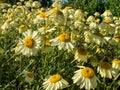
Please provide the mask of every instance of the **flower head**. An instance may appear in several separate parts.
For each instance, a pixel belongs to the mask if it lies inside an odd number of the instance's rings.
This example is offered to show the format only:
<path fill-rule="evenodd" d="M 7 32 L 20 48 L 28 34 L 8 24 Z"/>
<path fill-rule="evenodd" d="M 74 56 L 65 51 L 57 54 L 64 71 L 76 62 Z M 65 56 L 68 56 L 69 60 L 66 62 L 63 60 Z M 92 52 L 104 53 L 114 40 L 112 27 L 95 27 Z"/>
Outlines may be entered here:
<path fill-rule="evenodd" d="M 47 78 L 43 84 L 43 88 L 46 90 L 57 90 L 65 88 L 69 86 L 69 84 L 65 79 L 64 80 L 60 74 L 57 74 L 50 76 L 48 79 Z"/>
<path fill-rule="evenodd" d="M 88 52 L 85 48 L 80 47 L 76 50 L 75 54 L 75 58 L 74 56 L 75 60 L 77 60 L 79 63 L 80 61 L 87 62 Z"/>
<path fill-rule="evenodd" d="M 41 41 L 40 42 L 40 37 L 38 36 L 38 32 L 37 31 L 33 31 L 33 34 L 31 31 L 27 31 L 24 33 L 23 34 L 25 38 L 22 40 L 20 38 L 20 40 L 17 46 L 18 46 L 20 52 L 24 55 L 31 56 L 32 55 L 36 55 L 38 50 L 39 50 L 40 43 Z"/>
<path fill-rule="evenodd" d="M 112 63 L 112 67 L 116 69 L 120 70 L 120 60 L 118 59 L 114 59 Z"/>
<path fill-rule="evenodd" d="M 110 63 L 106 62 L 100 62 L 99 67 L 98 65 L 97 71 L 100 73 L 101 77 L 108 78 L 110 78 L 111 80 L 112 76 L 112 65 Z"/>
<path fill-rule="evenodd" d="M 31 83 L 34 79 L 34 74 L 35 73 L 31 72 L 25 70 L 22 72 L 24 79 L 25 77 L 25 82 Z"/>
<path fill-rule="evenodd" d="M 93 89 L 95 89 L 97 85 L 97 77 L 96 77 L 94 72 L 92 68 L 88 67 L 84 67 L 80 66 L 79 68 L 81 68 L 79 70 L 75 71 L 75 73 L 73 77 L 72 76 L 73 82 L 73 83 L 77 83 L 75 84 L 80 85 L 80 89 L 84 88 L 88 90 Z"/>
<path fill-rule="evenodd" d="M 101 15 L 104 17 L 108 17 L 112 16 L 112 12 L 109 10 L 105 10 L 103 14 Z"/>
<path fill-rule="evenodd" d="M 61 49 L 68 50 L 68 52 L 72 50 L 73 50 L 74 47 L 70 40 L 70 36 L 68 34 L 64 33 L 65 34 L 60 34 L 59 36 L 54 39 L 50 40 L 52 42 L 52 46 L 58 46 L 58 49 L 61 50 Z"/>
<path fill-rule="evenodd" d="M 68 34 L 61 34 L 60 36 L 59 34 L 58 40 L 62 42 L 69 42 L 70 40 L 70 38 Z"/>

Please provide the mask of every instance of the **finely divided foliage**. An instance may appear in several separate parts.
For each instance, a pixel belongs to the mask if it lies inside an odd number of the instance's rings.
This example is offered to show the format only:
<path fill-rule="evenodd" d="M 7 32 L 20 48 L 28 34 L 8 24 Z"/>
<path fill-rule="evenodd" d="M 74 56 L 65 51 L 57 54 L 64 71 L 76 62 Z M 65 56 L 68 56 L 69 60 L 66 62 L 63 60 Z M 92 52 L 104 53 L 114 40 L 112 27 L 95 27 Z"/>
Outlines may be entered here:
<path fill-rule="evenodd" d="M 70 6 L 63 7 L 61 0 L 55 0 L 55 1 L 50 8 L 45 8 L 41 7 L 41 4 L 37 1 L 29 0 L 25 1 L 21 0 L 15 5 L 5 4 L 1 4 L 0 9 L 0 90 L 63 90 L 77 90 L 84 89 L 89 90 L 93 89 L 100 90 L 104 89 L 105 90 L 117 90 L 120 85 L 120 51 L 119 52 L 120 46 L 120 18 L 113 15 L 112 10 L 105 10 L 104 13 L 95 12 L 91 15 L 87 12 L 81 9 L 76 9 Z"/>

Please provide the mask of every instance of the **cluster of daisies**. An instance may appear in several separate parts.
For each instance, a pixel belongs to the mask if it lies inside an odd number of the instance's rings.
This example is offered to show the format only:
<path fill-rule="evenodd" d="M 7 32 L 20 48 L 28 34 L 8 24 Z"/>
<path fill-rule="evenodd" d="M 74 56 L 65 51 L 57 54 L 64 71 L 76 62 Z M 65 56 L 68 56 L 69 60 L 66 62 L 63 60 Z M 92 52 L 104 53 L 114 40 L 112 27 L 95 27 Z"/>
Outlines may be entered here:
<path fill-rule="evenodd" d="M 67 5 L 64 9 L 61 1 L 57 0 L 53 3 L 51 8 L 43 8 L 38 1 L 34 1 L 30 0 L 29 1 L 19 0 L 22 2 L 18 2 L 17 5 L 12 5 L 6 4 L 1 5 L 0 10 L 0 32 L 3 36 L 4 35 L 9 31 L 14 30 L 17 34 L 18 32 L 16 48 L 15 46 L 13 49 L 17 55 L 23 55 L 27 57 L 36 56 L 37 56 L 39 52 L 47 53 L 50 54 L 56 47 L 58 51 L 59 51 L 63 50 L 64 52 L 71 53 L 73 54 L 74 58 L 73 62 L 75 62 L 79 63 L 79 66 L 76 65 L 79 69 L 75 71 L 73 76 L 72 77 L 73 83 L 77 85 L 82 89 L 83 88 L 88 90 L 97 88 L 97 84 L 101 82 L 97 76 L 100 74 L 101 78 L 108 78 L 110 79 L 118 77 L 120 69 L 120 54 L 119 50 L 120 46 L 120 18 L 113 16 L 112 12 L 110 10 L 106 10 L 104 13 L 100 14 L 99 12 L 95 12 L 94 15 L 89 15 L 89 13 L 84 11 L 80 9 L 73 9 L 72 7 L 68 6 Z M 60 74 L 56 72 L 57 74 L 52 75 L 44 80 L 43 84 L 42 84 L 44 89 L 47 90 L 59 90 L 65 88 L 70 87 L 70 85 Z M 29 83 L 33 81 L 35 77 L 34 72 L 32 72 L 24 70 L 22 73 L 23 77 L 25 77 L 25 81 Z M 0 53 L 2 52 L 2 48 L 0 46 Z"/>

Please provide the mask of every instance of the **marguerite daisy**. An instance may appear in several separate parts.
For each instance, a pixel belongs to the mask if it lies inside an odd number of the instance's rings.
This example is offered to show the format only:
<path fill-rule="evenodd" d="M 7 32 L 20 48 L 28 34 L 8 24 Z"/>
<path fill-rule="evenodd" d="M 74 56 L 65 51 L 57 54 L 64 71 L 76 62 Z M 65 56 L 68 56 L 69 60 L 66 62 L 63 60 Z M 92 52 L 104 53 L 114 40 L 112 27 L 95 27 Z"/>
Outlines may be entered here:
<path fill-rule="evenodd" d="M 30 56 L 35 55 L 36 55 L 38 50 L 39 50 L 40 44 L 41 40 L 40 42 L 40 37 L 38 36 L 38 32 L 37 31 L 33 31 L 33 32 L 30 30 L 26 31 L 24 34 L 23 32 L 24 37 L 23 41 L 21 38 L 19 41 L 18 45 L 17 45 L 19 49 L 20 52 L 24 55 Z"/>
<path fill-rule="evenodd" d="M 46 90 L 60 90 L 69 86 L 69 84 L 65 79 L 64 80 L 60 74 L 57 74 L 50 76 L 48 80 L 47 78 L 43 84 L 43 88 Z"/>
<path fill-rule="evenodd" d="M 77 62 L 84 61 L 82 62 L 87 62 L 88 55 L 88 51 L 84 48 L 80 47 L 76 50 L 75 54 L 74 59 L 75 57 L 75 60 L 79 61 Z"/>
<path fill-rule="evenodd" d="M 64 33 L 65 34 L 60 34 L 59 36 L 54 39 L 50 40 L 52 42 L 52 46 L 58 46 L 58 49 L 61 50 L 61 49 L 68 50 L 68 52 L 74 49 L 74 45 L 70 42 L 70 36 L 68 34 Z"/>
<path fill-rule="evenodd" d="M 120 70 L 120 60 L 118 59 L 114 59 L 112 63 L 112 67 L 115 69 L 116 69 Z"/>
<path fill-rule="evenodd" d="M 73 81 L 73 83 L 77 83 L 75 84 L 80 85 L 80 89 L 84 88 L 88 90 L 93 89 L 95 89 L 97 85 L 97 78 L 92 68 L 89 67 L 79 66 L 80 69 L 76 71 L 75 70 L 75 75 L 72 77 Z"/>
<path fill-rule="evenodd" d="M 21 75 L 25 78 L 25 82 L 30 83 L 34 80 L 34 74 L 35 73 L 31 72 L 25 70 L 21 73 L 24 75 Z"/>
<path fill-rule="evenodd" d="M 99 72 L 101 76 L 101 77 L 108 78 L 112 79 L 112 75 L 113 71 L 112 66 L 110 63 L 106 62 L 100 62 L 99 67 L 98 65 L 97 72 Z"/>

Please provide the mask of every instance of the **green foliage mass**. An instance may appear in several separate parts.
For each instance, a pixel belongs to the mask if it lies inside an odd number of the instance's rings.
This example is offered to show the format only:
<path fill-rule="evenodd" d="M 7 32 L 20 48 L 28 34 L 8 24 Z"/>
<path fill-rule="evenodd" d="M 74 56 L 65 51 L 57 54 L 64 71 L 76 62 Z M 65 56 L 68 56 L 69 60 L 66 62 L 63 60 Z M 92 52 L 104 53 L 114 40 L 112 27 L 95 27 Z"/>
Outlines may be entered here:
<path fill-rule="evenodd" d="M 89 12 L 91 14 L 92 14 L 97 11 L 98 12 L 99 12 L 103 13 L 106 9 L 110 9 L 114 15 L 119 16 L 120 15 L 119 11 L 120 13 L 120 0 L 106 0 L 108 2 L 104 3 L 106 2 L 102 2 L 105 0 L 68 0 L 70 2 L 66 3 L 65 2 L 65 6 L 66 4 L 72 6 L 74 8 L 79 8 Z M 42 6 L 46 7 L 51 5 L 52 3 L 52 1 L 50 0 L 41 0 L 41 2 Z M 3 2 L 14 4 L 20 0 L 0 0 Z M 46 3 L 49 2 L 49 5 Z"/>

